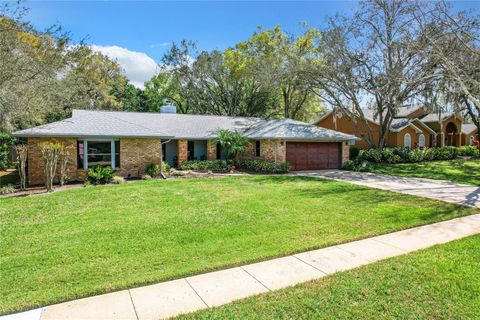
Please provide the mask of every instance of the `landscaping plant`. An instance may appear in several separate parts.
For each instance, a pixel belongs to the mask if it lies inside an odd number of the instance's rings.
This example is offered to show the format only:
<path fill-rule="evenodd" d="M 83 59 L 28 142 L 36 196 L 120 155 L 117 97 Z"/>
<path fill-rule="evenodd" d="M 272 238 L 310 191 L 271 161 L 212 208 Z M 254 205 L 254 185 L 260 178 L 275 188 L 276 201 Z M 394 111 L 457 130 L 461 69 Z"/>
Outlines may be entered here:
<path fill-rule="evenodd" d="M 284 162 L 275 164 L 274 162 L 266 161 L 262 160 L 242 159 L 237 159 L 233 162 L 238 169 L 242 169 L 250 171 L 265 173 L 284 173 L 289 172 L 290 168 L 288 162 Z"/>
<path fill-rule="evenodd" d="M 248 142 L 247 138 L 239 132 L 226 129 L 222 129 L 217 132 L 217 137 L 215 142 L 220 144 L 225 153 L 226 159 L 229 160 L 235 159 L 238 154 L 246 151 L 246 147 Z"/>
<path fill-rule="evenodd" d="M 44 174 L 45 184 L 47 191 L 53 191 L 53 180 L 55 176 L 58 158 L 63 147 L 61 144 L 55 143 L 46 142 L 46 143 L 41 144 L 40 148 L 44 162 Z"/>
<path fill-rule="evenodd" d="M 23 144 L 15 146 L 15 150 L 17 155 L 18 166 L 18 170 L 20 179 L 20 189 L 25 191 L 27 182 L 26 171 L 28 149 L 27 145 Z"/>
<path fill-rule="evenodd" d="M 147 165 L 145 169 L 145 174 L 150 176 L 151 177 L 155 177 L 159 175 L 161 171 L 161 168 L 159 164 L 153 163 L 151 163 Z"/>
<path fill-rule="evenodd" d="M 10 136 L 8 133 L 0 132 L 0 170 L 2 170 L 6 168 L 10 165 L 8 157 L 10 152 L 10 150 L 15 143 L 16 139 Z"/>
<path fill-rule="evenodd" d="M 1 187 L 0 188 L 0 195 L 8 194 L 10 193 L 14 193 L 15 191 L 15 190 L 14 186 L 13 186 L 9 184 L 8 185 Z"/>
<path fill-rule="evenodd" d="M 180 169 L 185 170 L 194 170 L 209 171 L 207 170 L 216 171 L 226 171 L 228 170 L 228 166 L 227 161 L 223 160 L 188 160 L 183 162 L 180 166 Z"/>
<path fill-rule="evenodd" d="M 68 157 L 69 157 L 69 153 L 63 145 L 61 151 L 60 149 L 59 160 L 59 166 L 60 164 L 59 171 L 59 182 L 60 186 L 63 186 L 68 176 L 67 173 L 67 168 L 69 160 Z"/>
<path fill-rule="evenodd" d="M 95 185 L 100 184 L 105 184 L 110 183 L 115 176 L 115 171 L 113 170 L 109 167 L 104 167 L 99 165 L 89 170 L 87 176 L 86 180 L 91 184 Z"/>

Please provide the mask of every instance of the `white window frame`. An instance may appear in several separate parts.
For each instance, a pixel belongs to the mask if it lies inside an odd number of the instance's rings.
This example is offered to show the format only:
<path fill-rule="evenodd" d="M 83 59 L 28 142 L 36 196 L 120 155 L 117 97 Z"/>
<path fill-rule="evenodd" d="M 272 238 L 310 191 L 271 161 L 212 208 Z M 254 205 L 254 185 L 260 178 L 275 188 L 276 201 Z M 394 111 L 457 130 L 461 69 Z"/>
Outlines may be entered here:
<path fill-rule="evenodd" d="M 419 137 L 419 146 L 420 148 L 424 148 L 426 143 L 426 139 L 424 134 L 420 134 Z M 422 145 L 422 141 L 423 139 L 423 143 Z"/>
<path fill-rule="evenodd" d="M 411 135 L 408 133 L 407 132 L 404 136 L 404 147 L 408 147 L 411 148 Z M 408 141 L 408 145 L 407 146 L 407 141 Z M 407 139 L 408 137 L 408 140 Z"/>
<path fill-rule="evenodd" d="M 118 139 L 84 139 L 83 142 L 83 168 L 84 170 L 88 170 L 88 142 L 110 142 L 111 144 L 111 162 L 110 167 L 114 170 L 116 167 L 116 161 L 115 157 L 116 153 L 115 147 L 116 149 L 116 141 L 118 141 Z"/>

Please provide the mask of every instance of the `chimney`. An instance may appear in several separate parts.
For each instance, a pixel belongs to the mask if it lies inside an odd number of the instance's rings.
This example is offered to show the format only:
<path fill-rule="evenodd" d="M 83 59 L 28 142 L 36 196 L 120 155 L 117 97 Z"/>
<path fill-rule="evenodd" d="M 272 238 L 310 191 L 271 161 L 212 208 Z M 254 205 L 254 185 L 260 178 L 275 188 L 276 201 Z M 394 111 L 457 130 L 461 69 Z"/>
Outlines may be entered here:
<path fill-rule="evenodd" d="M 163 105 L 160 109 L 160 113 L 167 113 L 176 114 L 176 106 L 174 106 L 171 102 L 167 101 L 166 101 L 165 105 Z"/>

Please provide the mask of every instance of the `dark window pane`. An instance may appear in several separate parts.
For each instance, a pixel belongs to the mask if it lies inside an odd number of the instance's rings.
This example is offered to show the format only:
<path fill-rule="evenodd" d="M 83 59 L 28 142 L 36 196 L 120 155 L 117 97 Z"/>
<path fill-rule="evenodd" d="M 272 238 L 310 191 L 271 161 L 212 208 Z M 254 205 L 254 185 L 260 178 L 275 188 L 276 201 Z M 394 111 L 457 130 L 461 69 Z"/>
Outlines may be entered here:
<path fill-rule="evenodd" d="M 162 144 L 162 161 L 165 161 L 166 157 L 166 144 Z"/>
<path fill-rule="evenodd" d="M 88 141 L 88 167 L 94 167 L 98 165 L 105 166 L 111 166 L 111 156 L 112 158 L 111 149 L 111 141 L 104 142 L 106 141 Z"/>
<path fill-rule="evenodd" d="M 77 141 L 77 168 L 79 169 L 83 169 L 84 165 L 84 142 L 82 141 Z"/>
<path fill-rule="evenodd" d="M 190 160 L 195 160 L 194 149 L 194 141 L 188 141 L 187 148 L 188 155 L 187 159 Z"/>
<path fill-rule="evenodd" d="M 115 141 L 115 162 L 116 168 L 120 168 L 121 167 L 120 158 L 120 141 Z"/>
<path fill-rule="evenodd" d="M 260 141 L 256 141 L 255 144 L 255 155 L 256 157 L 260 157 Z"/>
<path fill-rule="evenodd" d="M 88 154 L 110 154 L 111 152 L 111 143 L 110 141 L 104 142 L 92 141 L 88 141 Z"/>

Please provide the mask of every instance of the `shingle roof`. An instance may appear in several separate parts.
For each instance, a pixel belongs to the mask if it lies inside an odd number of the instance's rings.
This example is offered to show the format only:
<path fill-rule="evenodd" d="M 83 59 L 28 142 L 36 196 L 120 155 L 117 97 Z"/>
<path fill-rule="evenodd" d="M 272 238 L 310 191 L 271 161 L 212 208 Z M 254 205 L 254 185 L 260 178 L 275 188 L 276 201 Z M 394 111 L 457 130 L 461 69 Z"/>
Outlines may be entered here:
<path fill-rule="evenodd" d="M 477 129 L 477 126 L 475 124 L 471 123 L 463 123 L 461 127 L 461 129 L 462 133 L 467 134 L 469 134 L 473 132 Z"/>
<path fill-rule="evenodd" d="M 439 120 L 439 114 L 437 113 L 431 113 L 420 119 L 423 122 L 438 122 Z M 455 114 L 451 112 L 445 112 L 441 114 L 441 120 L 445 120 Z"/>
<path fill-rule="evenodd" d="M 333 140 L 342 141 L 359 139 L 354 136 L 288 119 L 281 119 L 265 120 L 258 118 L 200 115 L 157 113 L 146 113 L 103 111 L 74 110 L 71 118 L 41 126 L 16 132 L 12 135 L 20 137 L 55 136 L 90 137 L 152 137 L 186 139 L 213 139 L 219 129 L 228 129 L 242 132 L 251 139 L 288 139 L 311 140 Z"/>

